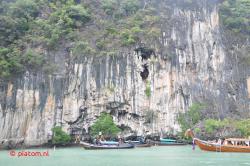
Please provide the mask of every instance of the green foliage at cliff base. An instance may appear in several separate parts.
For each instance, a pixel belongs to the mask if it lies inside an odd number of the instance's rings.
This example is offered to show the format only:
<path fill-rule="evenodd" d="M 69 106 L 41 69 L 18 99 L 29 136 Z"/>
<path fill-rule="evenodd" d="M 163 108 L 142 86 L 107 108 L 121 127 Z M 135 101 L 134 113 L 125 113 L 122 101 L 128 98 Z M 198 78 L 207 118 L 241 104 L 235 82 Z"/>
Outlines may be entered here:
<path fill-rule="evenodd" d="M 192 129 L 193 128 L 196 134 L 198 134 L 202 133 L 208 136 L 214 136 L 218 134 L 219 133 L 227 131 L 227 132 L 232 134 L 237 133 L 237 136 L 248 137 L 250 136 L 250 119 L 237 119 L 239 120 L 234 119 L 226 118 L 222 120 L 214 119 L 206 119 L 206 117 L 202 117 L 201 111 L 206 108 L 205 104 L 198 103 L 194 103 L 189 109 L 189 111 L 185 113 L 180 113 L 177 119 L 180 125 L 182 131 L 182 135 L 186 130 L 190 128 Z"/>
<path fill-rule="evenodd" d="M 201 120 L 202 120 L 201 115 L 201 110 L 205 108 L 206 106 L 205 104 L 199 103 L 193 103 L 190 107 L 188 111 L 184 113 L 180 113 L 178 116 L 177 120 L 180 125 L 182 132 L 184 133 L 187 129 L 192 128 Z"/>
<path fill-rule="evenodd" d="M 209 119 L 205 120 L 205 130 L 208 134 L 212 134 L 217 132 L 221 130 L 229 129 L 238 131 L 241 135 L 241 136 L 246 137 L 250 136 L 250 119 L 235 120 L 231 119 L 218 120 L 214 119 Z"/>
<path fill-rule="evenodd" d="M 63 131 L 61 127 L 55 127 L 52 129 L 53 133 L 52 143 L 58 145 L 63 145 L 67 144 L 71 141 L 71 137 L 66 133 Z"/>
<path fill-rule="evenodd" d="M 101 113 L 100 117 L 97 120 L 91 127 L 90 132 L 92 136 L 96 136 L 100 133 L 98 132 L 102 132 L 103 135 L 107 137 L 115 137 L 121 130 L 121 129 L 117 127 L 115 123 L 114 123 L 111 115 L 107 113 Z"/>

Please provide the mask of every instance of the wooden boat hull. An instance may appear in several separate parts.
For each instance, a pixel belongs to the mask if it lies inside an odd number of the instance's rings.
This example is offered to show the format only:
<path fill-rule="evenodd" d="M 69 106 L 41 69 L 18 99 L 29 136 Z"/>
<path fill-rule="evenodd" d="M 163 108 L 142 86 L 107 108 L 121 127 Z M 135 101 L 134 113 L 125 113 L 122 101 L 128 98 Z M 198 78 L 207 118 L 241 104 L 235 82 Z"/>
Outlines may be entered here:
<path fill-rule="evenodd" d="M 134 145 L 129 144 L 113 145 L 96 145 L 83 142 L 80 143 L 85 149 L 90 150 L 100 150 L 115 149 L 130 149 L 134 148 Z"/>
<path fill-rule="evenodd" d="M 133 145 L 136 147 L 150 147 L 153 145 L 146 143 L 142 143 L 139 141 L 125 141 L 125 143 Z"/>
<path fill-rule="evenodd" d="M 211 142 L 204 141 L 194 138 L 195 145 L 196 144 L 197 144 L 201 150 L 207 151 L 220 152 L 237 152 L 246 153 L 250 153 L 250 147 L 248 146 L 241 146 L 225 145 L 220 145 L 213 143 L 209 143 Z"/>
<path fill-rule="evenodd" d="M 135 144 L 135 147 L 141 148 L 142 147 L 151 147 L 153 145 L 147 144 Z"/>
<path fill-rule="evenodd" d="M 185 143 L 183 143 L 179 142 L 181 143 L 177 142 L 163 142 L 155 141 L 151 141 L 150 144 L 157 146 L 181 146 L 188 145 Z"/>
<path fill-rule="evenodd" d="M 159 143 L 158 146 L 179 146 L 188 145 L 185 143 L 166 143 L 168 144 L 164 143 Z"/>

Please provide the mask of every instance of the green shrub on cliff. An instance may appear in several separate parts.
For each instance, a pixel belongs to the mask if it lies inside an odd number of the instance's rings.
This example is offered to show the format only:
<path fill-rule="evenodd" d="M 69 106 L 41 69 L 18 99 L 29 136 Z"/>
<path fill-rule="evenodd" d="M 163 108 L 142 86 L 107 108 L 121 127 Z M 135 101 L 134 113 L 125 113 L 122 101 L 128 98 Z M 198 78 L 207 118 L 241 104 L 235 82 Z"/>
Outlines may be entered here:
<path fill-rule="evenodd" d="M 88 42 L 84 41 L 79 41 L 74 43 L 74 47 L 72 49 L 72 55 L 77 59 L 78 59 L 82 56 L 86 56 L 94 54 L 95 50 L 92 49 L 94 48 L 91 48 Z"/>
<path fill-rule="evenodd" d="M 224 128 L 230 124 L 230 120 L 229 119 L 225 119 L 221 121 L 222 120 L 208 119 L 206 120 L 205 121 L 205 130 L 208 134 L 212 134 L 213 133 L 217 130 Z"/>
<path fill-rule="evenodd" d="M 116 17 L 120 17 L 126 15 L 134 14 L 139 8 L 139 1 L 137 0 L 125 0 L 121 1 L 117 0 L 102 0 L 101 2 L 103 10 L 104 10 L 107 15 L 116 15 Z"/>
<path fill-rule="evenodd" d="M 89 12 L 81 5 L 72 5 L 68 7 L 66 11 L 69 16 L 69 17 L 75 21 L 80 21 L 81 24 L 87 23 L 90 19 L 91 17 Z"/>
<path fill-rule="evenodd" d="M 26 70 L 41 69 L 46 68 L 46 73 L 52 73 L 48 69 L 56 65 L 50 65 L 52 64 L 49 52 L 55 50 L 60 45 L 62 41 L 73 40 L 77 40 L 74 35 L 78 29 L 84 26 L 91 18 L 90 13 L 86 7 L 82 4 L 77 4 L 74 0 L 62 1 L 50 0 L 52 1 L 38 0 L 19 0 L 7 1 L 1 1 L 0 14 L 0 55 L 1 53 L 0 62 L 0 79 L 8 79 L 16 74 L 21 74 Z M 33 50 L 40 50 L 39 53 Z"/>
<path fill-rule="evenodd" d="M 243 135 L 241 136 L 249 137 L 250 135 L 250 119 L 247 119 L 243 120 L 237 121 L 236 120 L 235 125 L 238 131 L 241 131 L 239 132 Z"/>
<path fill-rule="evenodd" d="M 66 28 L 60 30 L 66 30 L 70 28 L 75 28 L 79 27 L 90 20 L 90 15 L 88 11 L 82 6 L 81 5 L 77 5 L 71 4 L 73 5 L 65 5 L 62 7 L 57 7 L 57 9 L 50 15 L 51 23 L 56 24 L 61 28 Z"/>
<path fill-rule="evenodd" d="M 41 68 L 45 61 L 44 56 L 34 51 L 35 50 L 28 49 L 23 55 L 21 58 L 22 65 L 23 63 L 27 68 L 27 70 L 32 70 L 30 69 L 36 70 Z"/>
<path fill-rule="evenodd" d="M 18 0 L 10 6 L 9 11 L 12 16 L 16 18 L 22 19 L 26 19 L 26 21 L 33 19 L 38 16 L 39 12 L 39 8 L 37 4 L 32 0 Z"/>
<path fill-rule="evenodd" d="M 70 142 L 71 138 L 68 134 L 63 131 L 61 127 L 55 127 L 51 130 L 53 131 L 53 135 L 52 142 L 53 144 L 57 144 L 61 145 L 68 144 Z"/>
<path fill-rule="evenodd" d="M 250 34 L 250 9 L 250 0 L 225 0 L 222 4 L 220 8 L 220 17 L 221 15 L 223 25 L 229 30 L 235 33 L 237 33 Z"/>
<path fill-rule="evenodd" d="M 211 119 L 207 119 L 205 122 L 205 128 L 206 132 L 211 134 L 212 133 L 217 129 L 219 128 L 219 122 L 217 120 Z"/>
<path fill-rule="evenodd" d="M 147 80 L 146 85 L 145 93 L 148 98 L 151 96 L 151 88 L 150 81 L 148 81 Z"/>
<path fill-rule="evenodd" d="M 199 103 L 195 103 L 191 105 L 188 111 L 184 113 L 180 113 L 178 116 L 177 120 L 180 125 L 182 132 L 184 132 L 188 129 L 194 127 L 196 123 L 197 124 L 201 119 L 201 110 L 205 108 L 206 106 L 203 104 Z"/>
<path fill-rule="evenodd" d="M 226 130 L 226 128 L 232 130 L 232 129 L 239 132 L 242 137 L 246 137 L 250 136 L 250 119 L 237 120 L 231 119 L 226 119 L 228 118 L 221 120 L 213 119 L 209 119 L 205 120 L 205 132 L 209 134 L 213 134 L 221 130 Z"/>
<path fill-rule="evenodd" d="M 12 76 L 12 75 L 19 74 L 23 69 L 23 67 L 21 63 L 20 50 L 19 50 L 15 48 L 8 48 L 0 47 L 0 81 L 3 78 L 8 78 Z"/>
<path fill-rule="evenodd" d="M 113 121 L 112 116 L 110 114 L 106 113 L 101 113 L 100 117 L 97 120 L 91 127 L 90 132 L 92 136 L 95 136 L 99 134 L 99 132 L 102 132 L 103 135 L 109 137 L 113 137 L 117 135 L 121 130 L 121 129 L 117 127 Z"/>
<path fill-rule="evenodd" d="M 132 14 L 134 14 L 139 8 L 139 4 L 138 0 L 123 0 L 121 4 L 121 8 L 124 10 L 127 15 Z"/>
<path fill-rule="evenodd" d="M 30 0 L 16 0 L 18 1 L 6 4 L 5 5 L 5 9 L 2 10 L 0 14 L 0 41 L 0 45 L 2 45 L 6 46 L 13 43 L 15 39 L 16 40 L 22 37 L 29 29 L 31 21 L 38 16 L 39 11 L 37 5 L 34 1 Z"/>
<path fill-rule="evenodd" d="M 136 41 L 134 37 L 130 32 L 129 30 L 125 30 L 125 31 L 121 33 L 121 41 L 123 46 L 128 46 L 132 45 L 136 43 Z"/>
<path fill-rule="evenodd" d="M 104 10 L 107 15 L 113 15 L 115 10 L 116 10 L 116 9 L 118 5 L 118 1 L 116 0 L 103 0 L 102 2 L 101 0 L 103 10 Z"/>
<path fill-rule="evenodd" d="M 73 61 L 78 60 L 79 57 L 89 55 L 97 55 L 114 56 L 118 54 L 121 49 L 129 47 L 130 48 L 134 47 L 136 44 L 145 43 L 152 45 L 159 41 L 161 34 L 160 25 L 160 17 L 158 12 L 153 5 L 149 4 L 144 6 L 139 0 L 125 0 L 121 1 L 117 0 L 95 0 L 91 1 L 59 0 L 3 0 L 0 4 L 0 47 L 8 49 L 8 54 L 0 58 L 0 68 L 4 70 L 0 74 L 1 79 L 9 78 L 18 73 L 21 74 L 27 69 L 36 67 L 49 69 L 48 65 L 55 66 L 53 61 L 55 53 L 61 49 L 63 49 L 70 54 L 75 55 L 70 57 Z M 26 53 L 28 49 L 33 50 L 39 50 L 37 54 L 36 51 Z M 51 69 L 48 73 L 53 73 Z M 43 61 L 43 63 L 38 62 Z"/>

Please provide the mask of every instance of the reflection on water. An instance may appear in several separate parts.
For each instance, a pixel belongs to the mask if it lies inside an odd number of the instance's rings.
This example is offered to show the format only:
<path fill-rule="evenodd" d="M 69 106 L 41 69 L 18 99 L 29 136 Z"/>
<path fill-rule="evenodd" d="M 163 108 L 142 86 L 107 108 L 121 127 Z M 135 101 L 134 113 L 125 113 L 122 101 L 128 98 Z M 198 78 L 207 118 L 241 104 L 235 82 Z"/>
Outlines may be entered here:
<path fill-rule="evenodd" d="M 0 151 L 0 165 L 9 166 L 76 166 L 227 166 L 250 165 L 250 153 L 229 153 L 209 152 L 199 151 L 198 146 L 194 152 L 191 146 L 183 146 L 181 147 L 162 147 L 140 148 L 124 150 L 85 150 L 82 148 L 63 148 L 54 150 L 49 148 L 49 156 L 37 157 L 39 156 L 34 157 L 30 156 L 31 157 L 14 157 L 10 156 L 9 151 Z M 47 149 L 32 149 L 31 151 L 44 151 Z M 20 151 L 16 151 L 17 154 Z"/>

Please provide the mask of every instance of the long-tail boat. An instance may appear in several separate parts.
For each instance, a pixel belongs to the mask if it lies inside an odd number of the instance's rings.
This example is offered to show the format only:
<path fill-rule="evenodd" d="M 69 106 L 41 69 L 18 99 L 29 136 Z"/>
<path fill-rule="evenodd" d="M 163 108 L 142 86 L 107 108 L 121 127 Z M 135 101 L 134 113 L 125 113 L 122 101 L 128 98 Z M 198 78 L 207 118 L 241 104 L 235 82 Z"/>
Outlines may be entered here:
<path fill-rule="evenodd" d="M 135 141 L 127 140 L 129 141 L 125 141 L 125 143 L 133 145 L 136 147 L 140 148 L 145 147 L 151 147 L 152 145 L 148 143 L 139 141 Z"/>
<path fill-rule="evenodd" d="M 135 144 L 134 146 L 138 148 L 140 148 L 151 147 L 153 145 L 150 144 L 145 143 L 141 144 Z"/>
<path fill-rule="evenodd" d="M 187 143 L 178 141 L 174 139 L 165 139 L 161 138 L 160 141 L 152 141 L 151 139 L 150 144 L 160 146 L 180 146 L 187 145 Z"/>
<path fill-rule="evenodd" d="M 114 145 L 116 144 L 110 145 L 97 145 L 84 142 L 80 142 L 80 146 L 81 144 L 85 149 L 90 150 L 97 150 L 112 149 L 129 149 L 134 148 L 134 145 L 128 144 L 122 144 Z"/>
<path fill-rule="evenodd" d="M 187 145 L 187 143 L 183 142 L 166 142 L 154 141 L 150 141 L 150 144 L 158 146 L 180 146 Z"/>
<path fill-rule="evenodd" d="M 176 142 L 176 139 L 162 138 L 160 138 L 160 142 L 164 142 L 169 143 Z"/>
<path fill-rule="evenodd" d="M 194 134 L 191 129 L 189 129 L 185 132 L 185 136 L 192 137 L 194 143 L 199 146 L 200 149 L 205 151 L 222 152 L 246 152 L 250 153 L 250 139 L 234 138 L 229 138 L 224 140 L 223 142 L 219 141 L 217 143 L 215 142 L 206 141 L 195 138 Z"/>
<path fill-rule="evenodd" d="M 103 145 L 118 145 L 119 143 L 120 142 L 112 141 L 100 141 L 100 144 Z"/>

